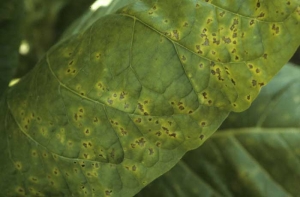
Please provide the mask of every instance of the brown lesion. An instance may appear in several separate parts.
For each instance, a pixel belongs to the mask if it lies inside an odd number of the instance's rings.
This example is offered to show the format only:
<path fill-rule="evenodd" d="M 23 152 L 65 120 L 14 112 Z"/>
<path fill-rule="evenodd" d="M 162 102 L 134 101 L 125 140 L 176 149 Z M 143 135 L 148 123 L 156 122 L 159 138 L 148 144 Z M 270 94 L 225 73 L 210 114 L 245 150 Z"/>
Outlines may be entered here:
<path fill-rule="evenodd" d="M 137 123 L 141 123 L 142 121 L 142 119 L 140 118 L 138 118 L 134 121 Z"/>
<path fill-rule="evenodd" d="M 209 95 L 205 92 L 202 93 L 202 94 L 205 100 L 206 99 L 209 98 L 207 96 Z"/>
<path fill-rule="evenodd" d="M 268 54 L 264 53 L 266 54 L 263 54 L 263 58 L 266 59 L 268 58 Z"/>
<path fill-rule="evenodd" d="M 196 49 L 198 54 L 203 54 L 203 52 L 200 47 L 200 45 L 196 45 Z"/>
<path fill-rule="evenodd" d="M 163 130 L 167 132 L 170 130 L 166 127 L 162 127 Z"/>
<path fill-rule="evenodd" d="M 153 148 L 149 148 L 148 151 L 149 149 L 149 155 L 153 155 L 154 153 L 154 152 Z"/>
<path fill-rule="evenodd" d="M 146 142 L 144 139 L 145 138 L 141 138 L 135 142 L 140 146 L 144 146 Z"/>
<path fill-rule="evenodd" d="M 202 134 L 198 137 L 202 140 L 204 139 L 204 135 Z"/>
<path fill-rule="evenodd" d="M 138 109 L 142 112 L 144 112 L 144 107 L 143 109 L 144 106 L 140 103 L 138 103 Z"/>
<path fill-rule="evenodd" d="M 169 134 L 170 137 L 172 137 L 176 138 L 176 133 L 173 133 Z"/>
<path fill-rule="evenodd" d="M 272 25 L 272 29 L 275 33 L 276 34 L 279 34 L 279 27 L 274 24 Z M 274 35 L 274 34 L 273 34 L 273 35 Z"/>
<path fill-rule="evenodd" d="M 265 15 L 265 13 L 261 12 L 258 16 L 258 18 L 263 18 Z"/>
<path fill-rule="evenodd" d="M 136 171 L 137 169 L 137 168 L 134 164 L 132 167 L 132 171 Z"/>
<path fill-rule="evenodd" d="M 207 24 L 211 23 L 213 20 L 209 18 L 208 20 L 207 18 Z"/>
<path fill-rule="evenodd" d="M 178 30 L 173 30 L 172 33 L 173 33 L 172 37 L 173 37 L 177 40 L 179 40 L 179 34 Z"/>
<path fill-rule="evenodd" d="M 233 85 L 237 85 L 236 84 L 235 80 L 231 78 L 231 81 Z"/>
<path fill-rule="evenodd" d="M 227 44 L 231 43 L 231 40 L 228 36 L 227 38 L 224 36 L 223 35 L 222 40 Z"/>
<path fill-rule="evenodd" d="M 223 11 L 218 15 L 221 17 L 223 17 L 225 15 L 225 11 Z"/>
<path fill-rule="evenodd" d="M 105 193 L 106 196 L 110 196 L 112 194 L 112 190 L 106 190 Z"/>
<path fill-rule="evenodd" d="M 256 4 L 257 9 L 260 8 L 261 5 L 259 0 L 258 1 Z"/>

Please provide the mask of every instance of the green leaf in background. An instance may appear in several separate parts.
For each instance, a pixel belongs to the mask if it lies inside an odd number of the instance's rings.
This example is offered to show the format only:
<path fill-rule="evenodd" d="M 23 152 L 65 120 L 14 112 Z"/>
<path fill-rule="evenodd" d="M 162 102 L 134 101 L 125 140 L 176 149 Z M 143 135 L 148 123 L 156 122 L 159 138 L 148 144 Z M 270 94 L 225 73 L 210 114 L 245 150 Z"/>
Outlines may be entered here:
<path fill-rule="evenodd" d="M 18 55 L 20 42 L 21 38 L 20 31 L 21 30 L 20 25 L 22 20 L 24 7 L 23 5 L 23 1 L 13 0 L 0 0 L 0 14 L 1 12 L 0 19 L 0 97 L 8 87 L 8 85 L 14 74 L 15 70 L 18 65 Z"/>
<path fill-rule="evenodd" d="M 228 129 L 218 131 L 199 148 L 193 151 L 188 152 L 180 162 L 171 170 L 144 188 L 137 196 L 165 196 L 195 197 L 198 196 L 204 197 L 211 196 L 247 196 L 251 197 L 262 196 L 271 197 L 294 196 L 299 196 L 300 167 L 300 150 L 299 146 L 300 136 L 300 127 L 299 122 L 293 121 L 300 117 L 300 106 L 298 100 L 300 93 L 300 69 L 292 65 L 286 65 L 272 81 L 267 86 L 263 88 L 261 93 L 248 110 L 239 114 L 232 113 L 221 126 Z M 286 114 L 289 114 L 290 118 L 286 118 Z M 236 127 L 248 127 L 246 128 L 234 128 Z M 264 124 L 255 124 L 260 122 Z"/>
<path fill-rule="evenodd" d="M 153 1 L 136 1 L 114 14 L 104 16 L 83 32 L 72 36 L 53 47 L 30 73 L 11 89 L 1 104 L 8 107 L 1 114 L 5 123 L 1 125 L 2 145 L 1 153 L 3 160 L 0 164 L 1 178 L 7 181 L 0 186 L 1 194 L 8 196 L 132 196 L 153 180 L 167 171 L 176 164 L 186 151 L 197 148 L 216 130 L 231 110 L 240 111 L 247 108 L 260 90 L 292 55 L 299 45 L 299 1 L 258 2 L 249 0 L 234 4 L 230 1 L 193 1 L 189 0 Z"/>
<path fill-rule="evenodd" d="M 18 67 L 14 76 L 14 78 L 20 78 L 22 77 L 33 68 L 36 63 L 40 60 L 49 49 L 52 46 L 56 43 L 58 39 L 71 22 L 80 16 L 90 5 L 94 0 L 78 0 L 74 1 L 70 0 L 22 0 L 21 3 L 24 2 L 25 12 L 22 23 L 22 32 L 21 30 L 22 43 L 24 43 L 27 48 L 27 50 L 20 53 L 19 56 L 20 61 Z M 20 0 L 16 2 L 20 5 Z"/>
<path fill-rule="evenodd" d="M 88 28 L 95 22 L 100 18 L 106 15 L 114 13 L 119 9 L 124 6 L 134 2 L 138 0 L 114 0 L 107 6 L 102 6 L 97 9 L 98 10 L 91 10 L 86 11 L 86 13 L 73 22 L 66 30 L 63 34 L 61 38 L 61 40 L 65 39 L 69 37 L 85 30 Z"/>

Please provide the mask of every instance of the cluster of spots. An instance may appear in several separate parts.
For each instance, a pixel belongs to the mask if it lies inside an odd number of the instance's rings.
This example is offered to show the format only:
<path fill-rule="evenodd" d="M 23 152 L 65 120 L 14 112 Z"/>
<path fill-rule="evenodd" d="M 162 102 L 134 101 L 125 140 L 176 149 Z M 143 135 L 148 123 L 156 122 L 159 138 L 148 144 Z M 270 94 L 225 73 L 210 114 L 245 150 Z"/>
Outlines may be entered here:
<path fill-rule="evenodd" d="M 88 160 L 93 160 L 108 163 L 106 162 L 113 163 L 118 163 L 122 161 L 123 157 L 123 152 L 118 149 L 120 147 L 111 147 L 108 149 L 107 149 L 103 147 L 98 144 L 94 145 L 91 141 L 83 141 L 82 144 L 80 153 L 78 158 Z"/>
<path fill-rule="evenodd" d="M 138 166 L 134 165 L 130 167 L 129 166 L 125 166 L 126 169 L 131 171 L 136 172 L 137 171 L 137 167 Z"/>
<path fill-rule="evenodd" d="M 278 25 L 274 24 L 272 24 L 271 30 L 273 31 L 272 35 L 278 35 L 280 31 L 280 29 Z"/>
<path fill-rule="evenodd" d="M 156 10 L 157 12 L 157 6 L 155 5 L 153 5 L 148 12 L 149 15 L 153 15 Z"/>
<path fill-rule="evenodd" d="M 145 146 L 146 141 L 143 137 L 138 139 L 135 141 L 136 142 L 130 144 L 131 148 L 136 148 L 136 146 L 143 147 Z"/>
<path fill-rule="evenodd" d="M 165 127 L 163 126 L 161 127 L 163 132 L 165 132 L 165 134 L 171 137 L 176 138 L 176 132 L 171 132 L 168 127 Z M 158 136 L 161 136 L 162 132 L 160 131 L 156 132 L 157 137 Z"/>
<path fill-rule="evenodd" d="M 264 82 L 257 82 L 257 80 L 253 79 L 252 81 L 252 85 L 253 87 L 258 85 L 259 86 L 261 87 L 265 85 Z"/>
<path fill-rule="evenodd" d="M 86 166 L 85 161 L 81 160 L 79 160 L 78 163 L 81 168 L 85 168 Z"/>
<path fill-rule="evenodd" d="M 114 120 L 110 120 L 111 125 L 114 127 L 115 127 L 115 131 L 119 131 L 119 135 L 117 136 L 127 136 L 128 134 L 128 132 L 126 128 L 120 125 L 119 126 L 119 122 Z"/>
<path fill-rule="evenodd" d="M 203 55 L 203 51 L 201 50 L 201 46 L 199 45 L 194 46 L 196 47 L 196 49 L 197 53 L 201 55 L 202 53 Z"/>
<path fill-rule="evenodd" d="M 208 29 L 207 31 L 207 28 L 204 28 L 202 31 L 202 33 L 200 35 L 202 39 L 203 37 L 204 41 L 201 45 L 204 46 L 210 46 L 210 42 L 206 33 L 207 33 Z"/>
<path fill-rule="evenodd" d="M 94 151 L 92 142 L 88 141 L 83 141 L 82 143 L 82 147 L 81 151 L 82 150 L 79 158 L 88 159 L 95 159 Z"/>
<path fill-rule="evenodd" d="M 86 185 L 81 185 L 80 187 L 81 191 L 85 194 L 83 195 L 88 195 L 88 189 L 84 186 Z"/>
<path fill-rule="evenodd" d="M 53 171 L 54 176 L 59 176 L 60 174 L 59 170 L 56 168 L 54 168 Z"/>
<path fill-rule="evenodd" d="M 255 74 L 259 74 L 261 72 L 259 68 L 255 68 L 253 64 L 248 64 L 248 68 L 253 71 L 254 71 Z"/>
<path fill-rule="evenodd" d="M 128 111 L 130 107 L 130 104 L 126 102 L 126 98 L 128 94 L 128 93 L 124 91 L 119 91 L 121 92 L 112 92 L 104 98 L 107 105 L 109 106 L 113 106 L 124 111 Z"/>
<path fill-rule="evenodd" d="M 232 25 L 230 26 L 230 30 L 233 31 L 234 31 L 232 38 L 233 36 L 233 38 L 236 37 L 237 28 L 236 27 L 239 23 L 239 19 L 238 18 L 234 18 L 233 21 Z"/>
<path fill-rule="evenodd" d="M 155 151 L 154 147 L 149 146 L 152 144 L 155 144 L 156 148 L 171 149 L 177 147 L 183 140 L 184 142 L 184 137 L 182 133 L 177 129 L 179 129 L 173 118 L 159 118 L 155 116 L 132 115 L 131 117 L 137 128 L 143 135 L 143 137 L 135 138 L 130 144 L 130 149 L 134 149 L 138 148 L 139 151 L 142 147 L 144 154 L 154 155 Z M 178 107 L 183 106 L 181 102 Z"/>
<path fill-rule="evenodd" d="M 211 70 L 211 74 L 214 76 L 216 76 L 217 80 L 222 81 L 224 81 L 224 79 L 221 74 L 221 68 L 219 67 L 212 67 Z"/>
<path fill-rule="evenodd" d="M 249 69 L 253 74 L 254 75 L 258 77 L 262 74 L 262 72 L 260 68 L 259 67 L 255 67 L 254 64 L 249 63 L 248 65 L 247 65 Z M 257 79 L 252 79 L 251 81 L 251 85 L 254 87 L 259 86 L 257 87 L 261 87 L 265 85 L 265 82 L 262 81 L 260 82 L 259 83 Z M 267 54 L 265 54 L 264 53 L 263 58 L 267 57 Z M 249 99 L 248 98 L 248 97 L 247 96 L 247 100 L 249 100 L 250 100 L 250 96 Z"/>
<path fill-rule="evenodd" d="M 112 190 L 105 190 L 105 196 L 110 196 L 114 193 L 113 192 Z"/>
<path fill-rule="evenodd" d="M 175 107 L 176 111 L 178 111 L 182 113 L 186 113 L 191 114 L 193 113 L 193 110 L 187 107 L 186 107 L 184 103 L 180 101 L 179 102 L 171 101 L 170 103 L 173 107 L 174 109 Z"/>
<path fill-rule="evenodd" d="M 79 83 L 76 87 L 77 93 L 78 91 L 81 96 L 85 96 L 86 94 L 84 90 L 82 88 L 80 84 Z"/>
<path fill-rule="evenodd" d="M 92 166 L 92 168 L 97 169 L 101 168 L 100 167 L 99 163 L 97 162 L 91 164 Z"/>
<path fill-rule="evenodd" d="M 29 187 L 28 189 L 30 193 L 31 194 L 37 197 L 40 197 L 45 196 L 43 193 L 33 188 L 34 187 Z"/>
<path fill-rule="evenodd" d="M 109 88 L 103 84 L 104 83 L 100 81 L 98 82 L 97 82 L 95 86 L 96 86 L 96 88 L 98 91 L 98 96 L 102 96 L 104 92 L 108 92 L 109 90 Z"/>
<path fill-rule="evenodd" d="M 81 127 L 83 126 L 81 122 L 83 120 L 84 116 L 84 110 L 81 106 L 74 114 L 73 117 L 76 123 L 77 122 L 78 122 L 78 126 Z"/>
<path fill-rule="evenodd" d="M 76 68 L 73 67 L 73 65 L 74 63 L 75 65 L 74 60 L 70 60 L 68 64 L 68 67 L 66 69 L 66 73 L 67 75 L 71 75 L 71 76 L 76 74 L 77 70 L 76 72 Z M 70 54 L 72 54 L 71 52 Z"/>
<path fill-rule="evenodd" d="M 30 128 L 30 127 L 32 124 L 41 123 L 42 120 L 41 119 L 39 116 L 37 116 L 35 112 L 28 112 L 25 114 L 26 113 L 22 110 L 20 111 L 21 125 L 22 125 L 25 132 L 29 132 Z M 51 122 L 49 122 L 50 126 L 53 126 L 53 123 Z M 31 131 L 34 132 L 31 134 L 35 135 L 35 131 Z"/>
<path fill-rule="evenodd" d="M 138 113 L 146 116 L 150 115 L 149 114 L 149 112 L 150 111 L 146 110 L 146 108 L 149 103 L 149 101 L 147 100 L 142 101 L 144 102 L 138 102 L 138 104 L 137 108 L 140 113 Z"/>
<path fill-rule="evenodd" d="M 175 126 L 172 125 L 175 124 L 171 121 L 167 121 L 167 124 L 161 124 L 161 128 L 158 130 L 154 131 L 155 136 L 157 137 L 159 141 L 156 142 L 156 146 L 159 147 L 163 147 L 170 148 L 174 146 L 177 146 L 183 139 L 183 137 L 181 133 L 177 131 Z"/>
<path fill-rule="evenodd" d="M 171 38 L 175 40 L 180 40 L 180 36 L 178 35 L 180 35 L 178 30 L 173 30 L 171 33 Z"/>
<path fill-rule="evenodd" d="M 204 104 L 205 103 L 209 105 L 212 105 L 213 102 L 211 98 L 210 100 L 208 93 L 204 91 L 204 92 L 201 93 L 202 97 L 202 100 L 204 100 Z"/>

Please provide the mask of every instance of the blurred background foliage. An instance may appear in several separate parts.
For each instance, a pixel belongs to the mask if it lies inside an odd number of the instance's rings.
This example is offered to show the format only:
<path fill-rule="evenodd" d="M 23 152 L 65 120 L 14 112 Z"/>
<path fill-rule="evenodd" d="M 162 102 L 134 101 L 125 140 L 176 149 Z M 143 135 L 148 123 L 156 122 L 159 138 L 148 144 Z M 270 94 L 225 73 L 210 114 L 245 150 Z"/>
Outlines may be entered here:
<path fill-rule="evenodd" d="M 0 96 L 4 92 L 7 87 L 9 82 L 13 76 L 17 67 L 19 63 L 18 61 L 19 57 L 18 50 L 20 43 L 22 33 L 21 29 L 22 20 L 24 17 L 24 7 L 22 1 L 16 0 L 9 0 L 11 1 L 4 0 L 0 0 Z"/>
<path fill-rule="evenodd" d="M 110 6 L 106 8 L 102 8 L 98 9 L 94 12 L 90 10 L 91 5 L 96 1 L 94 0 L 24 0 L 25 12 L 22 24 L 22 43 L 25 50 L 19 56 L 19 66 L 13 78 L 19 78 L 28 72 L 32 68 L 51 46 L 52 46 L 63 36 L 64 38 L 79 31 L 83 26 L 89 26 L 90 24 L 85 23 L 85 18 L 89 18 L 89 22 L 91 22 L 90 18 L 94 18 L 95 21 L 100 17 L 108 13 L 112 13 L 113 11 L 126 4 L 135 1 L 133 0 L 125 0 L 121 1 L 117 0 L 113 0 Z M 300 64 L 300 51 L 299 48 L 291 60 L 292 63 Z M 70 25 L 71 27 L 64 35 L 63 33 Z M 103 2 L 107 0 L 99 0 Z"/>
<path fill-rule="evenodd" d="M 89 9 L 94 0 L 24 0 L 24 17 L 22 23 L 22 38 L 23 50 L 19 55 L 19 66 L 17 71 L 14 77 L 17 78 L 21 77 L 34 67 L 34 66 L 50 47 L 54 45 L 58 40 L 67 27 L 77 18 Z"/>

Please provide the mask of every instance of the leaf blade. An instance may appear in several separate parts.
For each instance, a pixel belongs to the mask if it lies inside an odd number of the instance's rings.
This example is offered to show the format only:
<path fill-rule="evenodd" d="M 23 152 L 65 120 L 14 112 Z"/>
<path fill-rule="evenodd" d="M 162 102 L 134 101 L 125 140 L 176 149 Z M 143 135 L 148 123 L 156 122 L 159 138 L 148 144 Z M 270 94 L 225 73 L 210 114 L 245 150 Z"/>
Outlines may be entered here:
<path fill-rule="evenodd" d="M 181 21 L 173 23 L 170 35 L 166 35 L 135 16 L 123 15 L 122 10 L 118 13 L 103 17 L 85 31 L 61 42 L 52 48 L 33 71 L 8 92 L 8 105 L 11 113 L 16 122 L 10 121 L 8 127 L 0 130 L 12 131 L 17 133 L 11 140 L 14 146 L 21 143 L 29 143 L 25 152 L 31 152 L 30 159 L 12 147 L 2 150 L 5 153 L 11 150 L 12 158 L 18 158 L 17 162 L 24 164 L 29 170 L 22 172 L 23 169 L 16 169 L 25 180 L 12 180 L 17 188 L 11 189 L 17 192 L 21 188 L 26 194 L 37 195 L 41 187 L 45 189 L 41 193 L 46 194 L 118 196 L 132 196 L 148 183 L 168 170 L 182 157 L 185 152 L 199 146 L 216 130 L 232 108 L 226 95 L 232 95 L 229 100 L 237 98 L 232 87 L 223 92 L 222 88 L 234 83 L 229 79 L 223 84 L 217 73 L 226 70 L 204 57 L 197 55 L 197 51 L 191 52 L 190 43 L 178 43 L 181 32 L 175 31 Z M 147 0 L 144 4 L 140 2 L 130 5 L 142 12 L 147 8 Z M 198 64 L 201 58 L 205 62 L 204 69 Z M 170 5 L 175 10 L 181 1 Z M 42 162 L 46 161 L 42 169 L 36 170 Z M 189 0 L 187 7 L 197 6 Z M 196 85 L 196 77 L 204 81 Z M 248 77 L 248 73 L 240 76 L 242 80 Z M 41 161 L 37 162 L 34 155 L 38 155 Z M 209 87 L 209 91 L 203 91 L 200 89 Z M 213 73 L 209 67 L 217 68 Z M 210 8 L 210 4 L 201 4 Z M 239 62 L 233 66 L 243 65 Z M 28 163 L 33 163 L 31 169 Z M 167 9 L 166 13 L 172 14 Z"/>

